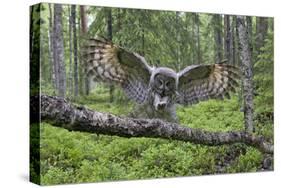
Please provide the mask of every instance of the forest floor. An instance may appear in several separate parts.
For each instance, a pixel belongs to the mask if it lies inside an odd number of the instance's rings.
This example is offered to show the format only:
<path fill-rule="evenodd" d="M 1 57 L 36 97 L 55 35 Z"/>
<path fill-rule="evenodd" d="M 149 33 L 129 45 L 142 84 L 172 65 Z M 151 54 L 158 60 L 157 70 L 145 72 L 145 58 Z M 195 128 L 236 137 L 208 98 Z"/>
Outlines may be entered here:
<path fill-rule="evenodd" d="M 41 182 L 43 185 L 88 182 L 111 181 L 121 180 L 142 179 L 169 177 L 189 176 L 213 174 L 228 173 L 253 172 L 265 170 L 263 166 L 264 155 L 257 149 L 241 144 L 237 144 L 218 146 L 207 146 L 179 141 L 150 138 L 124 138 L 116 136 L 109 136 L 85 133 L 71 132 L 61 128 L 54 127 L 46 123 L 40 126 L 41 135 L 40 146 Z M 177 106 L 177 114 L 181 125 L 212 131 L 220 131 L 243 130 L 243 112 L 240 111 L 241 107 L 237 96 L 232 96 L 232 99 L 223 101 L 215 100 L 211 100 L 189 107 Z M 88 96 L 77 99 L 75 103 L 97 111 L 106 112 L 122 116 L 126 116 L 133 108 L 133 103 L 129 102 L 117 90 L 115 100 L 120 102 L 109 103 L 109 93 L 107 88 L 100 87 Z M 257 125 L 257 133 L 263 135 L 269 139 L 273 137 L 273 126 L 269 124 Z"/>

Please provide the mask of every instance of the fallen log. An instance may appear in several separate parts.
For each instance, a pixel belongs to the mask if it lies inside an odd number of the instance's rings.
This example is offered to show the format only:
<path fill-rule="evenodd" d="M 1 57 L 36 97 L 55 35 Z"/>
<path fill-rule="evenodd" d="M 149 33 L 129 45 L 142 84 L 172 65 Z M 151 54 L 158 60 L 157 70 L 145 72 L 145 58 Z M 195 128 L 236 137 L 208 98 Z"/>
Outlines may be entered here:
<path fill-rule="evenodd" d="M 192 128 L 174 123 L 166 122 L 159 119 L 136 119 L 125 117 L 121 117 L 88 109 L 82 106 L 77 106 L 60 97 L 52 96 L 42 95 L 39 100 L 38 96 L 31 97 L 31 114 L 37 114 L 40 116 L 40 120 L 48 122 L 55 126 L 63 128 L 72 131 L 77 131 L 109 135 L 113 135 L 130 138 L 131 137 L 140 137 L 159 138 L 177 140 L 199 144 L 214 146 L 226 144 L 241 143 L 254 147 L 265 153 L 273 153 L 274 148 L 272 144 L 267 142 L 263 137 L 250 134 L 243 131 L 215 132 L 205 131 L 206 130 Z M 38 110 L 37 105 L 40 109 L 40 114 L 36 111 Z"/>

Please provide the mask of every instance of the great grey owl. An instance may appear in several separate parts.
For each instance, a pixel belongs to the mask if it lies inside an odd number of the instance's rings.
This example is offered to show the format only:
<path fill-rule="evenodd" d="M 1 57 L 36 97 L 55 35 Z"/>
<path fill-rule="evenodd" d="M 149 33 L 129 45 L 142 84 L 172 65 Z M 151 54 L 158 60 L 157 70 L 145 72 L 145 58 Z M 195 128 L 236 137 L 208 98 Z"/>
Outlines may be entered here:
<path fill-rule="evenodd" d="M 229 91 L 234 91 L 238 84 L 239 70 L 234 66 L 228 64 L 222 63 L 207 65 L 193 65 L 189 66 L 177 73 L 172 69 L 165 67 L 155 67 L 149 66 L 144 57 L 136 53 L 127 50 L 104 39 L 89 39 L 85 48 L 84 54 L 86 65 L 88 78 L 92 78 L 96 80 L 120 85 L 123 89 L 128 97 L 139 104 L 131 116 L 139 118 L 158 118 L 175 123 L 177 120 L 175 104 L 190 105 L 209 99 L 222 99 L 225 97 L 230 98 Z"/>

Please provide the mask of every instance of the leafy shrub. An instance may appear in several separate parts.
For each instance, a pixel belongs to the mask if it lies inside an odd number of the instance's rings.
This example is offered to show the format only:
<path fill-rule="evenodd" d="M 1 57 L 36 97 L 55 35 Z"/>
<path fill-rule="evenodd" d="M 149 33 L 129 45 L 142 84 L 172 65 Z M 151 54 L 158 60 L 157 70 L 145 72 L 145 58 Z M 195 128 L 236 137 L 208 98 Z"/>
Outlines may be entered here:
<path fill-rule="evenodd" d="M 40 145 L 41 157 L 41 177 L 42 183 L 46 185 L 51 184 L 89 182 L 140 179 L 211 174 L 231 172 L 232 173 L 236 172 L 259 171 L 262 160 L 262 154 L 254 148 L 248 147 L 242 144 L 218 146 L 213 147 L 179 141 L 150 138 L 125 138 L 114 136 L 99 135 L 86 133 L 72 132 L 43 123 L 41 126 L 41 141 Z M 212 100 L 189 107 L 177 107 L 177 113 L 181 124 L 195 128 L 199 128 L 211 131 L 220 131 L 243 130 L 243 114 L 239 110 L 240 108 L 235 95 L 231 100 L 220 101 Z M 89 108 L 118 115 L 125 115 L 129 113 L 134 106 L 130 103 L 119 103 L 116 101 L 112 104 L 107 103 L 108 99 L 107 90 L 103 88 L 98 88 L 96 92 L 86 97 L 82 97 L 75 101 L 78 104 L 82 104 Z M 261 129 L 261 132 L 266 134 L 267 131 Z"/>

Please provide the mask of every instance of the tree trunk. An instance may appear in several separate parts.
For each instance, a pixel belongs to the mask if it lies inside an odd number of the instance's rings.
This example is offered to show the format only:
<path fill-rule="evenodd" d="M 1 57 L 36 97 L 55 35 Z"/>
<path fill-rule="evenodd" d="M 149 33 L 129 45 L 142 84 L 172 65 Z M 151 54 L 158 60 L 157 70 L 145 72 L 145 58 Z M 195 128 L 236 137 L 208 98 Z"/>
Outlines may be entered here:
<path fill-rule="evenodd" d="M 191 33 L 192 33 L 191 47 L 192 57 L 191 55 L 192 59 L 192 64 L 195 64 L 196 55 L 195 52 L 195 48 L 196 44 L 195 46 L 196 42 L 195 37 L 196 36 L 195 29 L 195 13 L 192 13 L 192 20 L 191 18 L 192 22 L 192 29 Z M 187 16 L 186 19 L 188 18 Z"/>
<path fill-rule="evenodd" d="M 90 110 L 80 106 L 73 105 L 62 98 L 58 97 L 42 95 L 40 100 L 37 100 L 38 96 L 31 98 L 31 105 L 36 107 L 38 102 L 40 101 L 41 111 L 41 120 L 49 122 L 54 126 L 61 127 L 73 131 L 77 131 L 101 134 L 109 135 L 113 135 L 130 138 L 131 137 L 140 137 L 159 138 L 177 140 L 199 144 L 214 146 L 226 144 L 239 143 L 243 143 L 255 147 L 265 153 L 273 153 L 273 145 L 267 143 L 263 137 L 250 134 L 243 131 L 217 132 L 211 132 L 198 129 L 190 128 L 187 126 L 183 126 L 173 123 L 167 122 L 157 119 L 137 119 L 122 117 Z M 36 108 L 31 108 L 32 110 Z"/>
<path fill-rule="evenodd" d="M 245 22 L 245 18 L 242 16 L 237 16 L 237 24 L 239 33 L 240 53 L 240 57 L 242 65 L 243 75 L 244 73 L 243 84 L 243 88 L 244 94 L 243 92 L 244 104 L 244 118 L 245 128 L 248 133 L 252 133 L 254 131 L 253 116 L 253 79 L 253 74 L 252 65 L 251 52 L 249 44 L 249 37 L 247 34 L 247 28 Z"/>
<path fill-rule="evenodd" d="M 111 42 L 112 40 L 112 12 L 111 8 L 108 8 L 107 11 L 107 37 Z M 110 102 L 112 103 L 114 100 L 114 85 L 112 84 L 110 84 L 109 92 L 110 94 Z"/>
<path fill-rule="evenodd" d="M 196 12 L 195 15 L 195 22 L 197 30 L 196 31 L 196 37 L 197 35 L 196 40 L 197 38 L 196 42 L 197 40 L 197 64 L 201 64 L 202 62 L 200 46 L 200 21 L 199 16 Z"/>
<path fill-rule="evenodd" d="M 261 47 L 265 46 L 264 45 L 265 39 L 267 34 L 268 26 L 268 18 L 262 17 L 256 17 L 256 47 L 255 45 L 256 53 L 254 59 L 254 61 L 257 61 L 257 57 L 260 53 L 261 51 Z"/>
<path fill-rule="evenodd" d="M 231 31 L 231 41 L 232 43 L 231 48 L 232 46 L 231 50 L 231 54 L 232 60 L 231 62 L 234 66 L 236 63 L 236 55 L 237 51 L 236 53 L 237 49 L 236 51 L 237 46 L 236 39 L 236 34 L 235 32 L 236 28 L 235 30 L 236 26 L 236 18 L 235 20 L 234 16 L 232 16 Z"/>
<path fill-rule="evenodd" d="M 79 88 L 78 84 L 78 55 L 77 50 L 78 46 L 77 43 L 77 39 L 76 22 L 76 5 L 71 5 L 71 13 L 73 20 L 72 28 L 73 34 L 73 44 L 74 60 L 74 94 L 76 98 L 78 95 Z"/>
<path fill-rule="evenodd" d="M 88 19 L 87 18 L 86 11 L 86 7 L 81 5 L 80 7 L 80 11 L 81 27 L 82 35 L 85 35 L 86 34 L 88 29 L 87 26 Z"/>
<path fill-rule="evenodd" d="M 56 90 L 57 89 L 55 73 L 54 54 L 53 56 L 53 31 L 52 33 L 53 25 L 53 17 L 51 4 L 48 4 L 49 8 L 49 32 L 48 30 L 49 38 L 48 44 L 49 50 L 49 61 L 51 73 L 51 80 L 53 87 Z"/>
<path fill-rule="evenodd" d="M 236 59 L 235 63 L 238 68 L 239 66 L 241 70 L 243 69 L 243 65 L 242 65 L 240 56 L 241 54 L 241 48 L 242 48 L 240 44 L 239 37 L 239 32 L 238 27 L 237 16 L 233 16 L 233 17 L 235 24 L 235 44 L 236 48 L 235 52 L 237 52 L 233 55 L 235 56 L 235 61 Z M 240 111 L 244 111 L 244 103 L 243 101 L 244 99 L 242 95 L 243 95 L 243 84 L 241 80 L 241 87 L 238 93 L 238 102 L 240 105 Z"/>
<path fill-rule="evenodd" d="M 179 71 L 180 70 L 181 58 L 181 48 L 180 44 L 181 38 L 179 30 L 180 30 L 180 26 L 179 22 L 180 16 L 180 12 L 176 11 L 175 18 L 175 33 L 176 49 L 176 61 L 175 70 Z"/>
<path fill-rule="evenodd" d="M 73 26 L 74 22 L 73 24 L 75 18 L 72 17 L 71 11 L 71 7 L 69 4 L 68 8 L 69 12 L 69 93 L 71 97 L 73 94 L 73 81 L 72 62 L 73 56 L 72 58 L 73 51 L 72 42 L 73 44 L 72 35 L 72 30 Z"/>
<path fill-rule="evenodd" d="M 50 20 L 50 26 L 53 26 L 50 28 L 51 32 L 50 30 L 51 47 L 53 62 L 53 66 L 54 78 L 55 92 L 57 93 L 59 89 L 59 76 L 57 56 L 57 51 L 55 45 L 55 41 L 54 36 L 55 38 L 54 23 L 54 14 L 52 14 L 52 9 L 51 4 L 49 4 Z"/>
<path fill-rule="evenodd" d="M 83 66 L 82 61 L 81 53 L 79 53 L 78 54 L 78 76 L 79 80 L 78 78 L 79 94 L 81 95 L 85 95 L 85 90 L 86 92 L 85 85 L 85 75 L 84 71 L 85 71 Z M 80 34 L 82 33 L 81 24 L 80 20 L 78 19 L 77 25 L 78 29 L 77 32 L 77 36 L 80 36 L 80 37 L 77 38 L 78 49 L 78 53 L 79 51 L 80 48 L 81 50 L 82 40 L 83 40 L 81 36 L 83 36 Z"/>
<path fill-rule="evenodd" d="M 237 16 L 234 16 L 235 26 L 235 34 L 236 50 L 236 55 L 235 53 L 236 59 L 236 66 L 241 66 L 240 54 L 240 50 L 238 50 L 242 47 L 240 47 L 239 38 L 239 33 L 237 21 Z"/>
<path fill-rule="evenodd" d="M 222 26 L 221 21 L 222 23 L 221 17 L 222 16 L 217 14 L 213 16 L 214 30 L 215 49 L 215 62 L 218 63 L 222 61 L 223 57 L 223 53 L 222 46 L 223 46 L 222 41 Z"/>
<path fill-rule="evenodd" d="M 66 90 L 66 80 L 64 58 L 64 44 L 63 37 L 62 18 L 62 5 L 60 4 L 55 4 L 54 7 L 54 23 L 53 30 L 54 50 L 54 54 L 55 58 L 54 58 L 57 65 L 58 93 L 58 95 L 63 96 L 65 96 Z"/>
<path fill-rule="evenodd" d="M 253 34 L 252 29 L 252 17 L 248 16 L 246 18 L 246 23 L 248 36 L 249 42 L 249 48 L 252 55 L 253 53 L 253 37 L 251 36 L 253 36 L 252 32 Z"/>
<path fill-rule="evenodd" d="M 46 71 L 43 71 L 42 68 L 47 66 L 45 66 L 45 61 L 43 60 L 45 51 L 44 50 L 43 44 L 45 36 L 40 34 L 39 50 L 41 52 L 39 52 L 40 54 L 39 59 L 40 69 L 39 67 L 40 80 L 46 80 Z M 39 20 L 39 24 L 41 25 L 40 23 L 42 18 Z"/>
<path fill-rule="evenodd" d="M 231 38 L 232 40 L 231 34 L 230 21 L 230 17 L 229 15 L 225 15 L 224 18 L 224 55 L 225 59 L 227 59 L 229 63 L 232 63 L 232 58 L 231 47 L 232 43 Z"/>
<path fill-rule="evenodd" d="M 81 26 L 81 30 L 82 36 L 85 36 L 86 35 L 88 30 L 87 26 L 88 18 L 87 20 L 86 10 L 86 6 L 82 6 L 81 4 L 80 8 L 80 12 Z M 86 73 L 87 71 L 86 72 L 86 67 L 83 67 L 84 74 L 83 72 L 83 74 L 85 86 L 85 94 L 88 95 L 89 95 L 90 89 L 90 83 L 89 78 L 88 78 Z"/>

